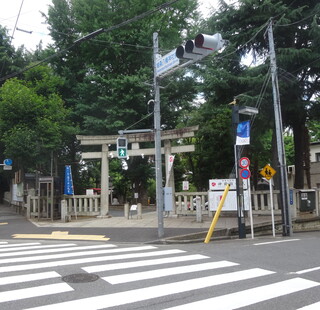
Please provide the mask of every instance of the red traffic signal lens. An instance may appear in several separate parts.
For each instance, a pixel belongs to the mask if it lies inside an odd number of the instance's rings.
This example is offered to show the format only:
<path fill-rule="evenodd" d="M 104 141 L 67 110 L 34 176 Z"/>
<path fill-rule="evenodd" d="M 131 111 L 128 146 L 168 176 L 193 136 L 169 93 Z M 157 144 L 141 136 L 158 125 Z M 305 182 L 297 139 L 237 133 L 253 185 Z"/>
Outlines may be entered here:
<path fill-rule="evenodd" d="M 202 48 L 204 43 L 204 38 L 203 34 L 198 34 L 195 39 L 195 46 L 198 48 Z"/>

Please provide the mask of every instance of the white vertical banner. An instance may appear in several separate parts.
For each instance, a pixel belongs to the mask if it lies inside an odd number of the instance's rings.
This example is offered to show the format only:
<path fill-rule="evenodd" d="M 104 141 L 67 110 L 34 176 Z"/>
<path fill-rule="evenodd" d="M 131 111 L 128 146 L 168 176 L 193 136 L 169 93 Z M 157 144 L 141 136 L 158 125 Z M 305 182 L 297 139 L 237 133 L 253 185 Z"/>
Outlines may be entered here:
<path fill-rule="evenodd" d="M 170 176 L 174 161 L 175 155 L 169 155 L 168 158 L 168 171 L 166 179 L 166 188 L 168 185 Z"/>

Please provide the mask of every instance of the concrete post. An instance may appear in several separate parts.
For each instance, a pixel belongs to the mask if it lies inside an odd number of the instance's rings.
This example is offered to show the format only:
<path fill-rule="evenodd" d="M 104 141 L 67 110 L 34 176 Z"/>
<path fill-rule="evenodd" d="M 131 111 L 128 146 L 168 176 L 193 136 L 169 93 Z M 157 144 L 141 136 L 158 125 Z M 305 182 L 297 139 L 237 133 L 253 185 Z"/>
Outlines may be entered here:
<path fill-rule="evenodd" d="M 109 172 L 108 151 L 108 145 L 106 144 L 102 144 L 102 150 L 101 171 L 101 201 L 100 199 L 101 207 L 100 214 L 101 216 L 105 216 L 109 211 Z"/>
<path fill-rule="evenodd" d="M 201 202 L 201 198 L 200 196 L 196 196 L 196 222 L 201 223 L 202 221 L 202 217 Z"/>
<path fill-rule="evenodd" d="M 68 210 L 67 201 L 65 200 L 61 200 L 61 220 L 64 222 L 69 222 L 70 218 L 69 213 L 68 215 Z"/>
<path fill-rule="evenodd" d="M 139 203 L 137 205 L 137 217 L 138 219 L 142 219 L 142 205 L 143 204 Z"/>
<path fill-rule="evenodd" d="M 129 205 L 130 204 L 126 203 L 124 205 L 124 217 L 127 219 L 129 219 Z"/>
<path fill-rule="evenodd" d="M 31 195 L 28 195 L 27 197 L 26 212 L 27 219 L 30 219 L 31 215 Z"/>

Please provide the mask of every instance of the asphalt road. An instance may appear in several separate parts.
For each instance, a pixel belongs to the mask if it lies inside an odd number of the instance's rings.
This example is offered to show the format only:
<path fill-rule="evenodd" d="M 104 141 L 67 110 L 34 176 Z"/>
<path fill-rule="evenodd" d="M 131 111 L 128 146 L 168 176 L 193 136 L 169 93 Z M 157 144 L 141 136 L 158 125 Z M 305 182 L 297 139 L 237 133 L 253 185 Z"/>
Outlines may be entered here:
<path fill-rule="evenodd" d="M 34 235 L 39 235 L 38 239 L 44 239 L 40 236 L 49 235 L 58 231 L 59 232 L 68 233 L 68 235 L 78 235 L 76 236 L 84 235 L 83 239 L 85 240 L 86 236 L 101 236 L 113 242 L 138 242 L 136 243 L 145 242 L 156 242 L 159 240 L 158 235 L 158 228 L 147 228 L 143 227 L 139 228 L 95 227 L 38 227 L 21 215 L 13 213 L 12 209 L 6 208 L 0 208 L 0 239 L 10 239 L 18 235 L 20 236 L 33 234 Z M 204 229 L 186 228 L 165 228 L 165 238 L 172 237 L 179 235 L 195 233 L 204 231 Z M 113 214 L 115 217 L 117 214 Z"/>
<path fill-rule="evenodd" d="M 241 239 L 214 241 L 207 244 L 202 243 L 165 245 L 128 243 L 43 240 L 0 240 L 0 308 L 5 309 L 115 309 L 119 310 L 130 309 L 172 309 L 176 310 L 197 309 L 239 309 L 260 310 L 319 309 L 320 297 L 320 232 L 296 234 L 292 237 L 263 237 L 252 239 Z M 302 308 L 312 304 L 314 308 Z"/>

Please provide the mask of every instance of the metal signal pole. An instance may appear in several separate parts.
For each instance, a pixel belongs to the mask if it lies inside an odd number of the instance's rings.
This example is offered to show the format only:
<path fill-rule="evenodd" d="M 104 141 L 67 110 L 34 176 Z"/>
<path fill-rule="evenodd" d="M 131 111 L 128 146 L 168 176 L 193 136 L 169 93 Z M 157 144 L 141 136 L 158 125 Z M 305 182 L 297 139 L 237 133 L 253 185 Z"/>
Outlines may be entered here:
<path fill-rule="evenodd" d="M 161 238 L 164 236 L 164 227 L 163 220 L 164 202 L 162 181 L 162 171 L 161 148 L 161 125 L 160 102 L 160 88 L 158 79 L 156 73 L 156 68 L 158 51 L 159 47 L 158 40 L 158 33 L 153 33 L 153 49 L 154 71 L 154 91 L 155 95 L 154 104 L 154 119 L 155 141 L 155 158 L 156 180 L 156 201 L 158 220 L 158 237 Z"/>
<path fill-rule="evenodd" d="M 277 147 L 277 152 L 279 165 L 280 185 L 280 191 L 282 206 L 282 214 L 283 236 L 292 236 L 292 226 L 289 201 L 289 193 L 287 171 L 283 135 L 282 117 L 281 110 L 279 90 L 277 72 L 276 57 L 274 45 L 273 30 L 272 25 L 273 21 L 271 20 L 268 27 L 269 52 L 270 58 L 271 73 L 272 77 L 273 99 L 274 106 L 275 124 Z"/>

